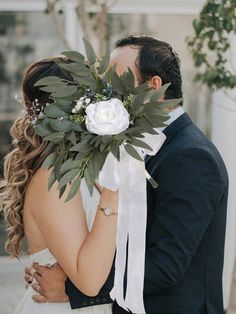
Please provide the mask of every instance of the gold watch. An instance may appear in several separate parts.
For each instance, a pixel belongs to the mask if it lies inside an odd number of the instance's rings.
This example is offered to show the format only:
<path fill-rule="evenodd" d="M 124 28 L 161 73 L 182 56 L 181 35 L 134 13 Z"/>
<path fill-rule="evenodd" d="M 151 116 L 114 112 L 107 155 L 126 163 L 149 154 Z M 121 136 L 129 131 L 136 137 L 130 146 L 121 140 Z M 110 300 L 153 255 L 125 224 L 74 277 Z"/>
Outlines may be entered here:
<path fill-rule="evenodd" d="M 103 212 L 105 216 L 118 215 L 118 212 L 109 207 L 106 207 L 104 208 L 99 205 L 98 204 L 97 209 L 102 211 Z"/>

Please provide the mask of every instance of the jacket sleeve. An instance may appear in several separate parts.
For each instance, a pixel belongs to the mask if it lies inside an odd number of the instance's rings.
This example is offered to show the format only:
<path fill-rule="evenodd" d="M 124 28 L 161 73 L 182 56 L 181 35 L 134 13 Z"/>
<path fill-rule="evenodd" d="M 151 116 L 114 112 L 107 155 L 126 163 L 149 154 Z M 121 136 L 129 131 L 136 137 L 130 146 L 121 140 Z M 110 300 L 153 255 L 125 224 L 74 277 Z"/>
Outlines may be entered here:
<path fill-rule="evenodd" d="M 154 202 L 153 215 L 151 225 L 149 232 L 149 245 L 146 251 L 145 264 L 144 295 L 151 294 L 175 285 L 181 280 L 201 240 L 219 205 L 221 197 L 224 192 L 224 186 L 217 164 L 209 153 L 201 149 L 192 148 L 181 152 L 169 158 L 168 162 L 164 162 L 161 168 L 154 171 L 153 176 L 158 182 L 159 188 L 152 193 L 156 193 L 153 198 Z"/>
<path fill-rule="evenodd" d="M 114 257 L 112 268 L 106 281 L 99 293 L 96 297 L 91 297 L 84 294 L 79 290 L 78 290 L 72 282 L 68 279 L 66 280 L 65 287 L 66 294 L 68 295 L 70 304 L 72 309 L 77 309 L 85 307 L 97 305 L 102 304 L 108 304 L 113 302 L 109 295 L 114 283 L 114 269 L 115 265 L 114 262 L 115 258 Z"/>

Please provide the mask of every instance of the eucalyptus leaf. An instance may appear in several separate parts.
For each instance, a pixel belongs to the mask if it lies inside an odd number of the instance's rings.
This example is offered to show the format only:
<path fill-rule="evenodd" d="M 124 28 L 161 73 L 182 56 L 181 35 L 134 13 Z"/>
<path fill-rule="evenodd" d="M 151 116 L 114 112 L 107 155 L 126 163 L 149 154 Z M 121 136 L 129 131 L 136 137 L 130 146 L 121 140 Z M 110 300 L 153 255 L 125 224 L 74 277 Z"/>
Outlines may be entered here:
<path fill-rule="evenodd" d="M 72 182 L 74 178 L 78 175 L 78 169 L 72 169 L 70 170 L 62 176 L 61 180 L 59 182 L 58 189 L 59 189 L 65 185 L 66 185 L 70 182 Z"/>
<path fill-rule="evenodd" d="M 162 86 L 156 91 L 154 91 L 154 92 L 150 99 L 151 103 L 153 101 L 155 101 L 159 99 L 165 95 L 166 91 L 169 87 L 171 84 L 172 83 L 168 83 Z"/>
<path fill-rule="evenodd" d="M 80 84 L 84 85 L 88 86 L 87 85 L 92 88 L 92 87 L 96 87 L 96 82 L 95 77 L 94 79 L 91 75 L 90 77 L 78 77 L 78 79 L 77 79 Z"/>
<path fill-rule="evenodd" d="M 59 132 L 68 132 L 72 130 L 73 130 L 74 125 L 71 121 L 65 120 L 52 120 L 50 124 L 53 130 Z"/>
<path fill-rule="evenodd" d="M 92 177 L 91 178 L 90 173 L 88 169 L 89 168 L 86 168 L 84 173 L 84 177 L 89 191 L 91 196 L 92 196 L 93 192 L 94 185 L 94 181 Z"/>
<path fill-rule="evenodd" d="M 77 75 L 81 72 L 79 71 L 83 71 L 87 69 L 86 64 L 82 63 L 80 64 L 77 62 L 67 64 L 69 63 L 67 63 L 59 62 L 58 65 L 61 69 L 68 71 L 70 73 L 72 73 Z"/>
<path fill-rule="evenodd" d="M 183 99 L 181 98 L 177 98 L 179 99 L 170 99 L 162 101 L 157 102 L 157 105 L 163 108 L 170 108 L 174 107 L 182 102 Z"/>
<path fill-rule="evenodd" d="M 53 96 L 58 97 L 67 97 L 72 95 L 77 91 L 77 87 L 75 86 L 67 86 L 65 87 L 57 89 L 54 93 L 53 91 Z"/>
<path fill-rule="evenodd" d="M 46 106 L 44 110 L 44 114 L 49 118 L 56 118 L 65 117 L 67 116 L 66 113 L 55 104 L 54 103 L 47 106 Z"/>
<path fill-rule="evenodd" d="M 53 133 L 49 135 L 44 138 L 45 140 L 50 141 L 57 143 L 58 143 L 62 141 L 64 137 L 64 134 L 59 132 L 55 133 Z"/>
<path fill-rule="evenodd" d="M 105 144 L 109 144 L 112 140 L 113 136 L 112 138 L 112 135 L 103 135 L 101 138 L 102 142 Z"/>
<path fill-rule="evenodd" d="M 77 169 L 79 173 L 79 170 L 78 170 L 81 165 L 82 161 L 78 159 L 72 160 L 74 159 L 70 158 L 63 163 L 61 168 L 60 171 L 62 175 L 70 170 L 75 169 Z"/>
<path fill-rule="evenodd" d="M 148 82 L 144 82 L 146 83 L 141 84 L 138 86 L 134 88 L 133 93 L 135 95 L 137 95 L 141 93 L 148 92 L 150 89 L 148 85 Z"/>
<path fill-rule="evenodd" d="M 136 149 L 132 146 L 128 144 L 124 145 L 124 147 L 127 153 L 134 158 L 140 161 L 143 161 L 143 159 L 138 153 Z"/>
<path fill-rule="evenodd" d="M 47 128 L 44 127 L 40 124 L 39 124 L 35 126 L 34 129 L 37 135 L 41 136 L 42 137 L 46 137 L 50 135 L 51 134 L 51 130 L 50 132 Z"/>
<path fill-rule="evenodd" d="M 103 151 L 107 148 L 107 144 L 101 143 L 99 147 L 101 152 L 105 152 Z"/>
<path fill-rule="evenodd" d="M 153 150 L 149 145 L 142 141 L 136 138 L 131 142 L 132 145 L 142 148 L 147 149 L 151 151 Z"/>
<path fill-rule="evenodd" d="M 74 131 L 72 131 L 66 135 L 66 138 L 74 145 L 76 145 L 76 136 Z M 74 129 L 74 124 L 73 127 Z"/>
<path fill-rule="evenodd" d="M 45 77 L 37 81 L 34 85 L 35 86 L 45 86 L 52 85 L 54 86 L 62 84 L 62 80 L 59 77 L 55 76 L 49 76 Z"/>
<path fill-rule="evenodd" d="M 81 142 L 77 144 L 70 148 L 70 151 L 85 152 L 86 152 L 86 153 L 91 151 L 91 145 L 90 147 L 89 143 L 85 142 Z"/>
<path fill-rule="evenodd" d="M 50 173 L 50 175 L 48 181 L 48 190 L 50 191 L 51 188 L 56 181 L 56 178 L 54 170 L 53 169 Z"/>
<path fill-rule="evenodd" d="M 60 53 L 73 61 L 78 62 L 84 61 L 84 59 L 85 59 L 83 55 L 77 51 L 63 51 L 65 52 Z"/>
<path fill-rule="evenodd" d="M 94 65 L 96 61 L 97 57 L 96 59 L 96 56 L 95 52 L 92 46 L 88 40 L 84 38 L 83 39 L 83 40 L 87 56 L 88 60 L 91 65 Z"/>
<path fill-rule="evenodd" d="M 66 185 L 62 187 L 59 189 L 59 199 L 62 197 L 66 189 Z"/>
<path fill-rule="evenodd" d="M 78 191 L 80 186 L 81 180 L 80 176 L 79 178 L 78 176 L 72 183 L 70 190 L 66 199 L 66 202 L 70 201 L 76 194 Z"/>
<path fill-rule="evenodd" d="M 103 167 L 107 156 L 108 152 L 104 152 L 102 153 L 98 151 L 97 150 L 94 154 L 94 155 L 93 159 L 96 160 L 98 167 L 99 171 L 102 170 Z"/>
<path fill-rule="evenodd" d="M 58 157 L 56 161 L 55 160 L 54 168 L 55 176 L 57 181 L 59 182 L 61 179 L 61 175 L 60 171 L 63 161 L 63 156 L 61 151 L 61 147 L 60 146 Z"/>
<path fill-rule="evenodd" d="M 56 152 L 51 153 L 48 157 L 47 155 L 47 157 L 44 161 L 41 167 L 44 168 L 48 168 L 54 164 L 57 158 L 58 153 Z"/>
<path fill-rule="evenodd" d="M 99 74 L 102 74 L 107 71 L 108 66 L 110 61 L 110 52 L 107 48 L 106 52 L 101 61 L 98 71 Z"/>
<path fill-rule="evenodd" d="M 112 142 L 110 146 L 110 149 L 115 158 L 119 161 L 120 161 L 120 151 L 119 144 L 116 142 Z"/>

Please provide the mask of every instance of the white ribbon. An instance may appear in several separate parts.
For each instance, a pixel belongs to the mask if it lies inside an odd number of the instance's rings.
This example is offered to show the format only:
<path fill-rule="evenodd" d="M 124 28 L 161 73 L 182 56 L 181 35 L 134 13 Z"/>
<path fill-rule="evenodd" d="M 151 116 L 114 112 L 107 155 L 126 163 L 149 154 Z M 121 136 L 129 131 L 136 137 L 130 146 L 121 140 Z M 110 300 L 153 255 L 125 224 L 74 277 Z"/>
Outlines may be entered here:
<path fill-rule="evenodd" d="M 116 245 L 115 276 L 113 288 L 110 293 L 111 298 L 116 301 L 119 305 L 127 311 L 129 310 L 133 313 L 144 314 L 145 312 L 143 297 L 145 262 L 146 231 L 147 211 L 146 182 L 147 173 L 145 167 L 144 161 L 139 161 L 133 158 L 125 151 L 124 147 L 120 148 L 120 163 L 110 152 L 108 155 L 99 177 L 99 181 L 101 185 L 114 191 L 119 190 L 119 198 L 118 219 Z M 145 149 L 136 149 L 140 156 L 144 153 L 150 155 L 155 155 L 161 147 L 167 137 L 161 132 L 157 130 L 157 135 L 146 134 L 142 140 L 152 148 L 152 151 Z M 127 260 L 127 284 L 126 295 L 124 298 L 124 277 L 126 265 Z M 127 242 L 128 244 L 128 254 L 127 251 Z"/>

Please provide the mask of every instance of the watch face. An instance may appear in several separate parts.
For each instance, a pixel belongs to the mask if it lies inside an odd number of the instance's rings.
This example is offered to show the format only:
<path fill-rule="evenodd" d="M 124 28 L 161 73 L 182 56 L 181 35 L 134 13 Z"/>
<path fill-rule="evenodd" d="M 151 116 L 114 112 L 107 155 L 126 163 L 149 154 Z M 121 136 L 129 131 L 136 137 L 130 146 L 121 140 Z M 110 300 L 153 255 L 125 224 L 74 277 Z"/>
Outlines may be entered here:
<path fill-rule="evenodd" d="M 105 215 L 109 216 L 110 215 L 112 214 L 112 209 L 110 208 L 105 208 L 104 211 Z"/>

